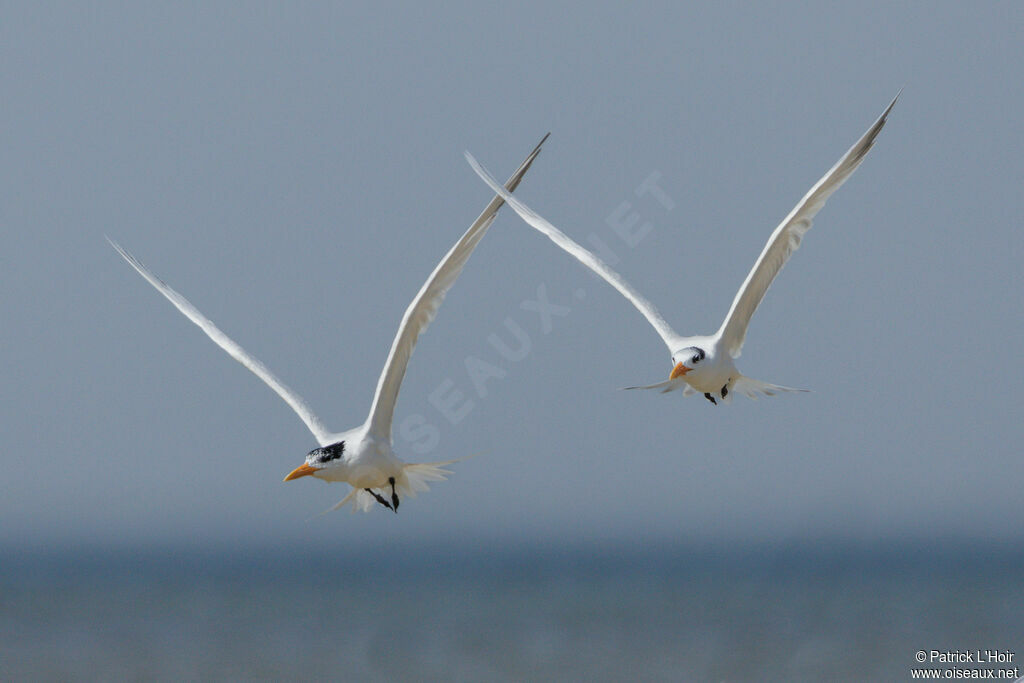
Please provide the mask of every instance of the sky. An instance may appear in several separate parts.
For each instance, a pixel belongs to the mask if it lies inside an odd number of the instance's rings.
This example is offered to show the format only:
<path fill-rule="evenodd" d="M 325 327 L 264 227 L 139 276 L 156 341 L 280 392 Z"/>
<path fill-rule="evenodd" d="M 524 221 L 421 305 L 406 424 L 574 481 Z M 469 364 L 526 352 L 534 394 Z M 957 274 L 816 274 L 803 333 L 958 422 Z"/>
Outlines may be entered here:
<path fill-rule="evenodd" d="M 471 541 L 562 543 L 647 538 L 733 543 L 967 538 L 1019 543 L 1024 522 L 1022 439 L 1022 276 L 1022 6 L 1018 3 L 701 4 L 637 3 L 398 4 L 356 3 L 4 4 L 0 9 L 1 365 L 0 544 L 294 543 L 310 545 Z M 547 131 L 551 136 L 517 193 L 576 240 L 603 252 L 682 334 L 713 333 L 771 231 L 806 191 L 871 124 L 901 87 L 902 95 L 865 163 L 828 203 L 753 317 L 739 369 L 755 378 L 812 391 L 716 407 L 702 399 L 618 389 L 667 378 L 671 360 L 657 335 L 627 302 L 504 208 L 415 350 L 396 409 L 394 447 L 409 462 L 462 458 L 451 478 L 392 513 L 318 515 L 348 493 L 347 484 L 281 480 L 316 444 L 302 422 L 269 388 L 222 352 L 122 261 L 103 236 L 119 241 L 299 393 L 332 430 L 361 424 L 401 315 L 429 272 L 491 198 L 462 157 L 466 150 L 505 179 Z"/>

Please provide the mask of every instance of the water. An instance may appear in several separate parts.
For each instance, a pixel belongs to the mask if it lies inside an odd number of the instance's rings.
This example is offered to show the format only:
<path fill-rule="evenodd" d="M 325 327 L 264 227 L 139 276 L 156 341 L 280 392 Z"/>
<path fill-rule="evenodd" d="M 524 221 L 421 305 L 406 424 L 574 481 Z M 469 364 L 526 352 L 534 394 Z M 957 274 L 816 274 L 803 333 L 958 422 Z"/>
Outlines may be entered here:
<path fill-rule="evenodd" d="M 0 679 L 7 680 L 530 680 L 683 680 L 706 681 L 830 680 L 908 680 L 916 650 L 997 649 L 1024 653 L 1021 609 L 1024 604 L 1024 552 L 1002 548 L 883 548 L 762 547 L 733 550 L 636 543 L 627 549 L 550 547 L 367 549 L 329 555 L 305 550 L 144 551 L 74 550 L 58 553 L 4 553 L 0 576 Z"/>

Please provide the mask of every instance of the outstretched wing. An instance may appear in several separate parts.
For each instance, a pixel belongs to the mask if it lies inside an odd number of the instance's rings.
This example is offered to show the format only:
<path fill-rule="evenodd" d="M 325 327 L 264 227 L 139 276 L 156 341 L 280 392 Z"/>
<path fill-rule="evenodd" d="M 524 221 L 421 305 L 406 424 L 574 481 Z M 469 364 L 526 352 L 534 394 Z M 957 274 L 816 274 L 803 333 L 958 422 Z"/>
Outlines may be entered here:
<path fill-rule="evenodd" d="M 465 264 L 495 218 L 497 211 L 504 202 L 501 196 L 496 196 L 436 267 L 408 307 L 401 321 L 379 381 L 367 421 L 370 432 L 381 439 L 390 439 L 393 411 L 406 369 L 419 335 L 425 330 L 435 316 L 447 292 L 454 284 Z M 514 191 L 537 155 L 548 134 L 540 142 L 506 183 L 507 192 Z"/>
<path fill-rule="evenodd" d="M 274 390 L 298 415 L 310 430 L 321 446 L 327 445 L 329 432 L 300 396 L 284 384 L 267 368 L 218 328 L 186 299 L 151 272 L 135 257 L 108 237 L 108 241 L 129 264 L 176 307 L 183 314 L 205 332 L 210 339 Z"/>
<path fill-rule="evenodd" d="M 734 359 L 740 356 L 750 319 L 776 276 L 799 246 L 803 236 L 811 227 L 813 218 L 824 205 L 829 196 L 852 175 L 874 143 L 899 95 L 898 93 L 882 114 L 868 130 L 847 152 L 811 189 L 773 232 L 759 257 L 740 288 L 718 333 L 726 348 Z"/>
<path fill-rule="evenodd" d="M 617 290 L 640 311 L 661 337 L 671 353 L 674 349 L 678 336 L 667 323 L 653 305 L 618 274 L 594 254 L 574 241 L 518 199 L 503 191 L 486 169 L 467 151 L 467 160 L 475 172 L 495 191 L 504 198 L 515 211 L 526 223 L 546 236 L 565 251 L 596 273 Z"/>

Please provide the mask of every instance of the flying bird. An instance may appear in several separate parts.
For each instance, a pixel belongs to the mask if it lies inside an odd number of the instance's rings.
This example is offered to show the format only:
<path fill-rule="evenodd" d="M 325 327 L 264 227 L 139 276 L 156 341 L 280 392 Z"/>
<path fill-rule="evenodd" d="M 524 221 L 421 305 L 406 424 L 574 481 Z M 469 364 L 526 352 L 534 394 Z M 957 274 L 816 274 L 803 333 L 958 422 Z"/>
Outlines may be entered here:
<path fill-rule="evenodd" d="M 487 171 L 466 151 L 466 158 L 476 173 L 509 204 L 522 219 L 608 282 L 639 310 L 662 338 L 671 355 L 672 368 L 668 380 L 654 384 L 627 388 L 632 389 L 661 389 L 663 393 L 681 388 L 684 396 L 702 393 L 707 400 L 716 405 L 719 398 L 728 403 L 735 391 L 754 399 L 759 394 L 771 396 L 779 392 L 804 391 L 760 381 L 741 375 L 733 361 L 740 357 L 750 319 L 776 276 L 800 244 L 803 237 L 830 195 L 852 175 L 874 143 L 898 97 L 899 92 L 870 128 L 808 192 L 776 228 L 738 291 L 720 328 L 714 334 L 705 336 L 682 336 L 675 332 L 652 304 L 598 257 L 574 241 L 522 202 L 501 189 Z"/>
<path fill-rule="evenodd" d="M 427 463 L 406 463 L 394 453 L 391 434 L 394 408 L 405 372 L 418 337 L 434 318 L 446 294 L 455 282 L 471 254 L 494 220 L 504 200 L 497 195 L 438 264 L 405 311 L 378 382 L 367 419 L 362 425 L 342 432 L 331 433 L 299 395 L 280 381 L 270 370 L 219 329 L 184 297 L 162 281 L 126 250 L 109 238 L 109 242 L 131 266 L 225 351 L 269 386 L 295 411 L 312 433 L 319 445 L 305 456 L 305 462 L 286 475 L 285 482 L 309 475 L 328 482 L 340 481 L 349 483 L 354 489 L 331 510 L 351 503 L 353 511 L 370 509 L 377 503 L 397 513 L 402 496 L 414 497 L 417 492 L 428 490 L 427 482 L 444 480 L 451 472 L 443 467 L 456 460 Z M 547 134 L 504 185 L 503 191 L 513 192 L 540 151 Z"/>

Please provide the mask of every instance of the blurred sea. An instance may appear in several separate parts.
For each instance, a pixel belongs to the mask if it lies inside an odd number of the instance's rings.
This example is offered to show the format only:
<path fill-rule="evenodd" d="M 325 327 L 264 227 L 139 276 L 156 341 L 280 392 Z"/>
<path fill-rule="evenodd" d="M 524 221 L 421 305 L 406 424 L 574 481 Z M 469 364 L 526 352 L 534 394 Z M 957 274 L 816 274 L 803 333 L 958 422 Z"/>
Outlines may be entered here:
<path fill-rule="evenodd" d="M 917 650 L 1008 650 L 1024 657 L 1024 549 L 995 546 L 806 546 L 727 548 L 637 542 L 617 545 L 376 548 L 325 553 L 303 549 L 146 550 L 82 548 L 53 551 L 3 549 L 0 568 L 0 680 L 447 680 L 908 681 Z"/>

